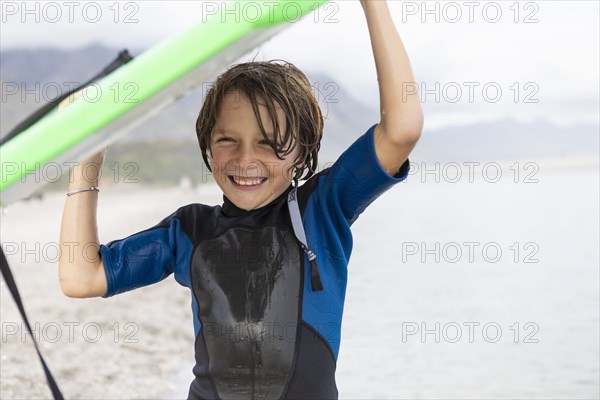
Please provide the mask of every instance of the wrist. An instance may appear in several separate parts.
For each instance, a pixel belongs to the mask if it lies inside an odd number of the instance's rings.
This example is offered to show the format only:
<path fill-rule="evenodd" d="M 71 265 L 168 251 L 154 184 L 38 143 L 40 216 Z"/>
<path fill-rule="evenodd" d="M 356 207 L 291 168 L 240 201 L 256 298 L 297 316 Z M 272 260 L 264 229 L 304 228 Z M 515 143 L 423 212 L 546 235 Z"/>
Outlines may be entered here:
<path fill-rule="evenodd" d="M 362 0 L 361 3 L 362 7 L 365 12 L 370 12 L 378 10 L 385 10 L 388 8 L 387 1 L 383 0 L 378 0 L 372 1 L 366 0 Z"/>
<path fill-rule="evenodd" d="M 78 189 L 86 187 L 97 187 L 99 184 L 100 168 L 99 164 L 88 163 L 79 165 L 72 168 L 71 174 L 68 187 L 69 191 Z"/>
<path fill-rule="evenodd" d="M 83 188 L 72 190 L 68 190 L 70 191 L 66 192 L 67 197 L 80 193 L 90 192 L 94 192 L 98 193 L 99 192 L 99 188 L 97 187 L 85 187 L 87 188 Z"/>

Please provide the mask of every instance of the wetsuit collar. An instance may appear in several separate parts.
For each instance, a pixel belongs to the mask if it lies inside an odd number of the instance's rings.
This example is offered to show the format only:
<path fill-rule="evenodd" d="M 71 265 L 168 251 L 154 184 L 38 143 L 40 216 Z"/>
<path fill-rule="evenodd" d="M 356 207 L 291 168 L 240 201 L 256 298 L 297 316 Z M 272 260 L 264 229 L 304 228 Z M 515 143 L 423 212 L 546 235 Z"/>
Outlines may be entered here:
<path fill-rule="evenodd" d="M 288 188 L 283 193 L 270 203 L 260 208 L 248 211 L 238 207 L 233 203 L 223 194 L 223 204 L 222 209 L 225 214 L 231 217 L 236 217 L 248 215 L 255 213 L 260 213 L 271 209 L 276 205 L 284 202 L 288 202 L 288 210 L 295 235 L 302 249 L 306 254 L 310 263 L 311 269 L 311 287 L 313 291 L 323 291 L 323 286 L 320 277 L 319 269 L 316 260 L 316 255 L 308 246 L 302 220 L 297 197 L 298 181 L 295 181 L 295 185 L 290 184 Z"/>
<path fill-rule="evenodd" d="M 275 205 L 281 202 L 285 202 L 287 198 L 288 193 L 292 190 L 293 186 L 291 183 L 288 188 L 278 197 L 268 204 L 262 207 L 249 211 L 242 209 L 238 207 L 233 203 L 223 194 L 223 203 L 222 208 L 225 213 L 230 216 L 241 216 L 246 215 L 252 213 L 261 212 L 267 210 L 271 208 Z"/>

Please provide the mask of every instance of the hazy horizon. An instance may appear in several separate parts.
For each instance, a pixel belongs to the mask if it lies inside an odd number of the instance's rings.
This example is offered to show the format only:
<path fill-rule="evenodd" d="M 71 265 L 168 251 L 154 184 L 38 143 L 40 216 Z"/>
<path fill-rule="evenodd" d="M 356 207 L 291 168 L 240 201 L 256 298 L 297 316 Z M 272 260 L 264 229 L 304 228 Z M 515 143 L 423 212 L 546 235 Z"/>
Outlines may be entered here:
<path fill-rule="evenodd" d="M 583 122 L 598 124 L 599 93 L 599 2 L 542 1 L 513 3 L 495 2 L 450 2 L 390 2 L 390 9 L 408 52 L 427 116 L 426 124 L 429 128 L 494 120 L 509 117 L 519 121 L 547 120 L 562 126 Z M 68 9 L 66 3 L 52 2 L 59 6 L 54 8 L 43 2 L 23 9 L 20 2 L 6 2 L 2 3 L 2 34 L 0 38 L 0 50 L 46 47 L 72 49 L 96 43 L 111 47 L 140 49 L 147 48 L 208 17 L 221 7 L 229 7 L 223 2 L 150 2 L 146 1 L 120 3 L 120 8 L 109 3 L 83 2 L 79 8 Z M 353 96 L 377 107 L 378 95 L 376 75 L 366 25 L 360 6 L 357 2 L 330 2 L 314 13 L 294 24 L 242 59 L 286 59 L 309 71 L 318 71 L 331 76 L 348 88 Z M 243 17 L 249 13 L 241 9 L 230 17 Z M 100 11 L 96 23 L 90 10 Z"/>

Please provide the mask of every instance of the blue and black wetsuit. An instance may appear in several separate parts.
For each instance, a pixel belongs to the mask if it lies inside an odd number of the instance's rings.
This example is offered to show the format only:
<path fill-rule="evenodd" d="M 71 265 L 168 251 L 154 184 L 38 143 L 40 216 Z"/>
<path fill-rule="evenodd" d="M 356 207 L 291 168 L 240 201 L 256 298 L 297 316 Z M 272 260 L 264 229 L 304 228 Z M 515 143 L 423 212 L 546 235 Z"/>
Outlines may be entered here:
<path fill-rule="evenodd" d="M 288 209 L 287 198 L 292 185 L 278 198 L 266 206 L 250 211 L 241 210 L 225 197 L 222 207 L 193 204 L 184 206 L 152 228 L 100 247 L 108 283 L 107 297 L 160 281 L 172 273 L 180 284 L 191 289 L 195 336 L 195 378 L 189 389 L 189 399 L 336 399 L 335 370 L 340 341 L 341 322 L 347 279 L 347 266 L 352 248 L 351 225 L 370 203 L 393 185 L 405 179 L 409 169 L 408 159 L 393 178 L 383 170 L 376 157 L 372 127 L 342 154 L 336 163 L 314 176 L 298 188 L 298 202 L 308 246 L 316 254 L 323 290 L 315 290 L 311 282 L 311 266 L 295 234 Z"/>

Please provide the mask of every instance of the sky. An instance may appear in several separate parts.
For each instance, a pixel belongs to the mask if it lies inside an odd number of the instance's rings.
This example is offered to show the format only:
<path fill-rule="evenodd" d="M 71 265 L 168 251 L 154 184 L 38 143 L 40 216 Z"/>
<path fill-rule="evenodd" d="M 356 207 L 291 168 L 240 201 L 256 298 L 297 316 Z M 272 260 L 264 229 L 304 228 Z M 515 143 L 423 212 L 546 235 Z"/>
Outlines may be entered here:
<path fill-rule="evenodd" d="M 390 0 L 389 4 L 396 26 L 407 49 L 426 115 L 426 128 L 436 129 L 441 127 L 510 118 L 526 122 L 548 121 L 564 126 L 586 123 L 599 124 L 599 97 L 600 1 L 400 1 Z M 52 47 L 72 50 L 94 42 L 118 48 L 144 49 L 209 18 L 214 10 L 230 7 L 231 18 L 251 16 L 255 5 L 269 2 L 248 0 L 236 10 L 223 1 L 50 1 L 43 2 L 1 1 L 0 49 Z M 243 59 L 268 59 L 277 58 L 291 61 L 309 73 L 316 72 L 330 76 L 334 84 L 342 85 L 361 101 L 378 108 L 378 86 L 366 23 L 359 1 L 332 1 L 299 22 L 290 22 L 287 29 Z M 331 82 L 315 82 L 321 87 Z"/>

